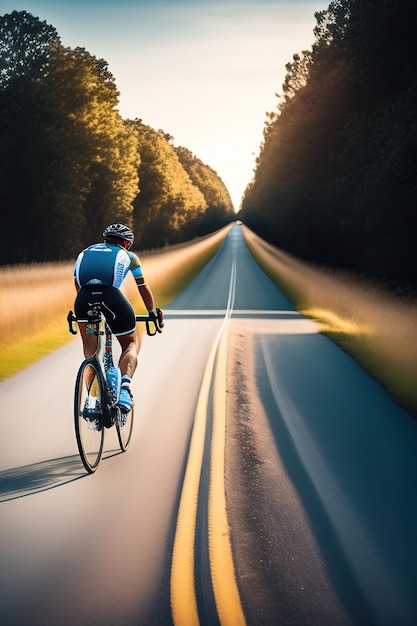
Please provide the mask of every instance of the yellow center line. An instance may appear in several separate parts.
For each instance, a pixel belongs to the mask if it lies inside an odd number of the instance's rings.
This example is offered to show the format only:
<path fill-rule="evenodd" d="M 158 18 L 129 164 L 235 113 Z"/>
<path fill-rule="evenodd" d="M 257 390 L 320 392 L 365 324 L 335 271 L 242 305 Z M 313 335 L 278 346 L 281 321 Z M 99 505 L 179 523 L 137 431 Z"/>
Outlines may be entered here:
<path fill-rule="evenodd" d="M 245 626 L 246 622 L 240 600 L 238 588 L 236 583 L 227 514 L 225 490 L 225 447 L 226 425 L 226 372 L 227 350 L 227 334 L 225 334 L 220 344 L 215 377 L 214 396 L 213 425 L 208 517 L 209 525 L 209 549 L 211 576 L 219 620 L 222 626 Z"/>
<path fill-rule="evenodd" d="M 175 626 L 199 626 L 199 620 L 194 577 L 194 546 L 199 489 L 204 447 L 210 391 L 214 376 L 218 348 L 233 307 L 236 272 L 235 264 L 232 265 L 228 302 L 226 315 L 208 358 L 197 403 L 185 475 L 180 500 L 174 544 L 171 571 L 171 609 Z M 238 625 L 245 624 L 235 580 L 230 543 L 228 539 L 228 528 L 224 490 L 224 452 L 225 418 L 221 411 L 216 411 L 220 416 L 219 420 L 220 428 L 216 428 L 213 434 L 216 438 L 223 437 L 223 454 L 221 459 L 218 453 L 214 454 L 212 465 L 220 463 L 220 468 L 210 474 L 214 484 L 214 489 L 210 486 L 212 509 L 222 509 L 218 516 L 209 515 L 215 524 L 211 527 L 209 519 L 209 538 L 210 565 L 217 610 L 222 624 L 231 624 L 230 615 L 234 612 L 234 624 Z M 219 559 L 218 553 L 223 550 L 228 553 L 229 557 Z M 220 587 L 226 581 L 226 591 L 222 593 Z M 219 532 L 222 538 L 226 532 L 226 540 L 222 539 L 219 544 Z M 223 363 L 225 355 L 220 359 Z M 224 388 L 220 393 L 226 393 Z M 215 392 L 218 399 L 220 394 Z M 236 621 L 237 614 L 240 621 Z"/>
<path fill-rule="evenodd" d="M 207 419 L 207 408 L 209 397 L 211 381 L 211 372 L 214 366 L 216 344 L 210 354 L 204 375 L 196 408 L 188 458 L 181 496 L 175 536 L 171 569 L 171 606 L 173 619 L 175 626 L 199 626 L 199 621 L 195 589 L 194 570 L 194 546 L 198 497 Z"/>

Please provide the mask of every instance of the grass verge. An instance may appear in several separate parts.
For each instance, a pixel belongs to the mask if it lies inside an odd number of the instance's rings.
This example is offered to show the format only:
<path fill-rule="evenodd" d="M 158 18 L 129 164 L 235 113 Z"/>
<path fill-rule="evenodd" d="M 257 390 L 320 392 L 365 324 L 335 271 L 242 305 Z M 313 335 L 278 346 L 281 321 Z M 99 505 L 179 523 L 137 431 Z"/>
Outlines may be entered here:
<path fill-rule="evenodd" d="M 320 269 L 298 260 L 268 244 L 247 228 L 243 227 L 246 242 L 256 261 L 294 304 L 298 311 L 316 321 L 321 332 L 333 340 L 356 359 L 358 363 L 386 388 L 394 400 L 417 417 L 417 345 L 415 339 L 417 335 L 417 302 L 410 300 L 402 300 L 369 282 L 363 281 L 345 273 Z"/>
<path fill-rule="evenodd" d="M 0 346 L 2 357 L 0 364 L 0 380 L 7 378 L 72 340 L 66 321 L 68 310 L 73 308 L 75 293 L 73 277 L 73 262 L 65 262 L 0 268 L 0 279 L 2 286 L 0 297 Z M 231 227 L 230 225 L 208 236 L 175 246 L 153 251 L 143 251 L 140 256 L 145 277 L 153 291 L 157 306 L 164 307 L 195 277 L 218 250 Z M 144 308 L 132 276 L 128 276 L 124 290 L 139 315 L 143 312 Z"/>

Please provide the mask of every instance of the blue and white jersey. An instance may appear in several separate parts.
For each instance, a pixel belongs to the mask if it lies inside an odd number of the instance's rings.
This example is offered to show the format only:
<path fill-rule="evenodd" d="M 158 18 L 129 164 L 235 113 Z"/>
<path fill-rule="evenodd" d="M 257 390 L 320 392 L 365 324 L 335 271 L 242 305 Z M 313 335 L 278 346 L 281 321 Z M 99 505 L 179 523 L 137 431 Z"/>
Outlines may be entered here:
<path fill-rule="evenodd" d="M 140 261 L 136 254 L 126 250 L 115 244 L 103 243 L 99 243 L 91 246 L 81 252 L 76 261 L 74 269 L 74 276 L 79 287 L 92 284 L 100 284 L 113 286 L 119 288 L 128 272 L 131 271 L 137 284 L 142 284 L 144 283 Z"/>

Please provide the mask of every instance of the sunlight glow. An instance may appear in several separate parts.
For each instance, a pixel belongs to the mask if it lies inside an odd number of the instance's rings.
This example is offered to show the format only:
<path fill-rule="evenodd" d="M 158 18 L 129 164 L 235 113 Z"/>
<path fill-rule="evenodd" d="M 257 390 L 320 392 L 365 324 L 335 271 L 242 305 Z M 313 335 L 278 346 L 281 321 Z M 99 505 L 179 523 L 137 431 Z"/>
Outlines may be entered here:
<path fill-rule="evenodd" d="M 375 334 L 375 331 L 371 325 L 367 324 L 361 323 L 356 320 L 338 315 L 336 312 L 320 308 L 314 308 L 302 311 L 303 315 L 310 317 L 316 321 L 320 328 L 320 332 L 329 333 L 341 333 L 351 335 L 371 335 Z"/>
<path fill-rule="evenodd" d="M 174 137 L 174 145 L 185 146 L 220 175 L 229 191 L 236 210 L 238 210 L 243 192 L 252 179 L 255 160 L 260 148 L 266 113 L 276 110 L 277 101 L 275 93 L 280 93 L 286 72 L 285 67 L 294 54 L 310 48 L 314 40 L 315 12 L 327 8 L 329 0 L 266 0 L 259 2 L 246 0 L 217 2 L 213 0 L 175 2 L 126 0 L 120 3 L 91 0 L 84 2 L 69 0 L 2 0 L 2 13 L 18 10 L 25 10 L 55 26 L 65 46 L 84 47 L 92 54 L 107 61 L 120 93 L 120 113 L 125 118 L 139 118 L 157 130 L 161 129 Z"/>

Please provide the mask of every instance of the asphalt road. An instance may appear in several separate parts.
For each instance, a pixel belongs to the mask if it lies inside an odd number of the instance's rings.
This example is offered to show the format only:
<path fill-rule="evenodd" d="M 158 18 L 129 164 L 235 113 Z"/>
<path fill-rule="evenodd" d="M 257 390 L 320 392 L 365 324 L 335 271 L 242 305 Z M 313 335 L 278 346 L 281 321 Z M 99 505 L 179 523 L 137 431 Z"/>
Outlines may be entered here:
<path fill-rule="evenodd" d="M 184 292 L 167 307 L 164 334 L 144 339 L 134 385 L 136 420 L 132 444 L 126 454 L 119 454 L 114 430 L 106 431 L 106 457 L 94 476 L 86 476 L 77 453 L 72 418 L 73 384 L 82 355 L 79 338 L 0 385 L 0 623 L 6 625 L 123 625 L 254 624 L 383 624 L 398 626 L 417 623 L 417 509 L 414 492 L 417 475 L 417 422 L 392 402 L 383 389 L 340 349 L 319 334 L 313 322 L 302 317 L 254 262 L 243 241 L 240 226 L 234 226 L 218 254 Z"/>

